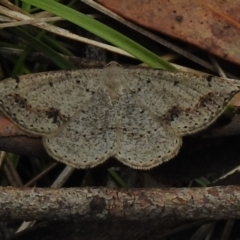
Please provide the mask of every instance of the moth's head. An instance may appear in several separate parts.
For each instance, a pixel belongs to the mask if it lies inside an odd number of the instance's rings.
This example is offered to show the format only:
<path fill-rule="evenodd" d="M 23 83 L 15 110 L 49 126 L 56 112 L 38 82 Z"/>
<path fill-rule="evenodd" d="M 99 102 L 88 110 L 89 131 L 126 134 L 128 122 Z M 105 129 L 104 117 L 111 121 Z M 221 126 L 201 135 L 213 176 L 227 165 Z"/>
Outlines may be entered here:
<path fill-rule="evenodd" d="M 123 86 L 123 79 L 121 76 L 123 75 L 122 66 L 115 62 L 109 62 L 111 63 L 107 64 L 103 70 L 102 78 L 104 85 L 111 91 L 113 91 L 118 92 Z"/>
<path fill-rule="evenodd" d="M 102 77 L 101 75 L 102 80 L 103 88 L 107 88 L 108 93 L 110 97 L 113 102 L 116 102 L 124 89 L 126 87 L 125 84 L 124 72 L 122 66 L 118 64 L 115 62 L 110 62 L 103 70 Z"/>

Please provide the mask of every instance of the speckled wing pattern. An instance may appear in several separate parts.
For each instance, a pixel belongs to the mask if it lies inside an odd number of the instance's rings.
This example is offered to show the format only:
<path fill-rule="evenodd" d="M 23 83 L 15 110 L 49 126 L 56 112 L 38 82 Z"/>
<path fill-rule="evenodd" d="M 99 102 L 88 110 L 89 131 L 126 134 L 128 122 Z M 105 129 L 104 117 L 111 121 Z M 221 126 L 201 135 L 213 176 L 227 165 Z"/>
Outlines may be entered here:
<path fill-rule="evenodd" d="M 93 167 L 105 161 L 110 157 L 114 157 L 123 163 L 133 168 L 140 169 L 149 169 L 171 159 L 178 153 L 182 143 L 182 136 L 195 133 L 206 128 L 218 118 L 231 98 L 238 92 L 240 84 L 237 80 L 226 79 L 205 75 L 177 72 L 172 72 L 143 68 L 125 68 L 113 63 L 102 69 L 87 69 L 71 71 L 61 71 L 32 74 L 4 80 L 0 82 L 0 107 L 4 113 L 25 131 L 43 137 L 43 143 L 46 150 L 53 158 L 76 168 L 88 168 Z"/>
<path fill-rule="evenodd" d="M 99 82 L 95 81 L 88 81 L 84 71 L 57 71 L 53 72 L 49 72 L 33 74 L 7 79 L 0 82 L 0 106 L 3 112 L 22 128 L 30 133 L 41 135 L 48 134 L 57 129 L 65 122 L 69 120 L 80 109 L 90 100 L 95 91 L 98 87 Z M 90 69 L 85 72 L 95 80 L 102 70 L 99 68 L 99 72 Z"/>

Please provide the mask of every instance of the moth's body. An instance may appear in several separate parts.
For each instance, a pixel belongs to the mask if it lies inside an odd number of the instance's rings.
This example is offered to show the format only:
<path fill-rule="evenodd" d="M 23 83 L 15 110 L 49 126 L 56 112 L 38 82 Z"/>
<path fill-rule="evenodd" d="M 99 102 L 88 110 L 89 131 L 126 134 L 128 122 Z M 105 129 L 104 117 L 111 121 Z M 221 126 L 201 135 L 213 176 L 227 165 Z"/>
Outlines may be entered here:
<path fill-rule="evenodd" d="M 135 68 L 123 68 L 115 64 L 111 64 L 103 69 L 88 69 L 73 71 L 63 71 L 35 74 L 23 76 L 16 79 L 6 79 L 0 83 L 0 105 L 3 111 L 8 116 L 21 128 L 31 133 L 43 136 L 43 142 L 47 151 L 53 158 L 78 168 L 85 168 L 92 167 L 104 161 L 110 157 L 115 157 L 125 164 L 133 168 L 148 169 L 158 165 L 174 157 L 178 152 L 181 146 L 183 136 L 197 132 L 209 126 L 222 112 L 225 106 L 235 93 L 239 91 L 239 85 L 237 81 L 193 74 L 168 72 L 159 70 Z"/>

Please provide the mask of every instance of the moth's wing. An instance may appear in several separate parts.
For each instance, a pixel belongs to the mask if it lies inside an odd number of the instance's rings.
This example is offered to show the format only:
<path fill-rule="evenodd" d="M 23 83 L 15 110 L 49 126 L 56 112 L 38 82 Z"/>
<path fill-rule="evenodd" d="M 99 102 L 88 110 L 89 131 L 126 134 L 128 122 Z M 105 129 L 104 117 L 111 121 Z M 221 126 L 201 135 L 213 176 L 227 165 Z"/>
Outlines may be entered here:
<path fill-rule="evenodd" d="M 178 152 L 182 143 L 181 137 L 177 136 L 171 128 L 154 115 L 151 111 L 140 106 L 137 102 L 138 101 L 135 97 L 135 94 L 126 89 L 125 89 L 119 99 L 119 100 L 116 106 L 119 122 L 119 128 L 121 132 L 118 139 L 119 143 L 118 151 L 115 156 L 118 160 L 132 168 L 141 169 L 150 169 L 174 157 Z"/>
<path fill-rule="evenodd" d="M 43 137 L 43 143 L 46 150 L 50 156 L 59 161 L 71 166 L 78 168 L 88 168 L 93 167 L 103 162 L 113 155 L 116 146 L 116 127 L 115 114 L 108 94 L 101 88 L 89 101 L 84 108 L 79 111 L 70 121 L 65 124 L 52 134 Z"/>
<path fill-rule="evenodd" d="M 27 75 L 16 78 L 12 78 L 6 79 L 0 82 L 0 109 L 20 127 L 29 132 L 41 135 L 46 134 L 56 129 L 65 122 L 69 120 L 92 96 L 97 90 L 99 85 L 98 76 L 101 75 L 101 69 L 84 69 L 86 70 L 68 71 L 61 71 L 40 73 Z"/>
<path fill-rule="evenodd" d="M 140 103 L 144 105 L 165 122 L 174 129 L 176 133 L 182 136 L 194 133 L 204 129 L 216 120 L 219 116 L 223 112 L 224 108 L 231 99 L 239 90 L 236 81 L 205 75 L 201 75 L 189 73 L 176 72 L 172 72 L 150 69 L 127 69 L 123 70 L 125 80 L 130 89 L 135 92 Z"/>

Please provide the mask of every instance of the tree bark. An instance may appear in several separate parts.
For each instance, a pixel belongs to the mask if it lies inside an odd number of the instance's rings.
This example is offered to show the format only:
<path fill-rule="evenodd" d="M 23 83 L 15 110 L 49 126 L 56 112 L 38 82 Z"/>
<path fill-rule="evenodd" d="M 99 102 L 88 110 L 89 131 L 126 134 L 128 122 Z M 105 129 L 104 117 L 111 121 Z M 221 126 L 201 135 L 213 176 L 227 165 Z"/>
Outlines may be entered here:
<path fill-rule="evenodd" d="M 84 219 L 88 220 L 107 219 L 118 219 L 139 220 L 168 218 L 181 219 L 219 219 L 240 218 L 240 186 L 229 186 L 225 187 L 193 188 L 145 189 L 131 189 L 125 190 L 119 189 L 97 188 L 79 188 L 53 189 L 29 188 L 23 189 L 8 187 L 0 187 L 0 216 L 1 220 L 15 220 L 19 219 L 23 220 L 68 219 Z"/>

